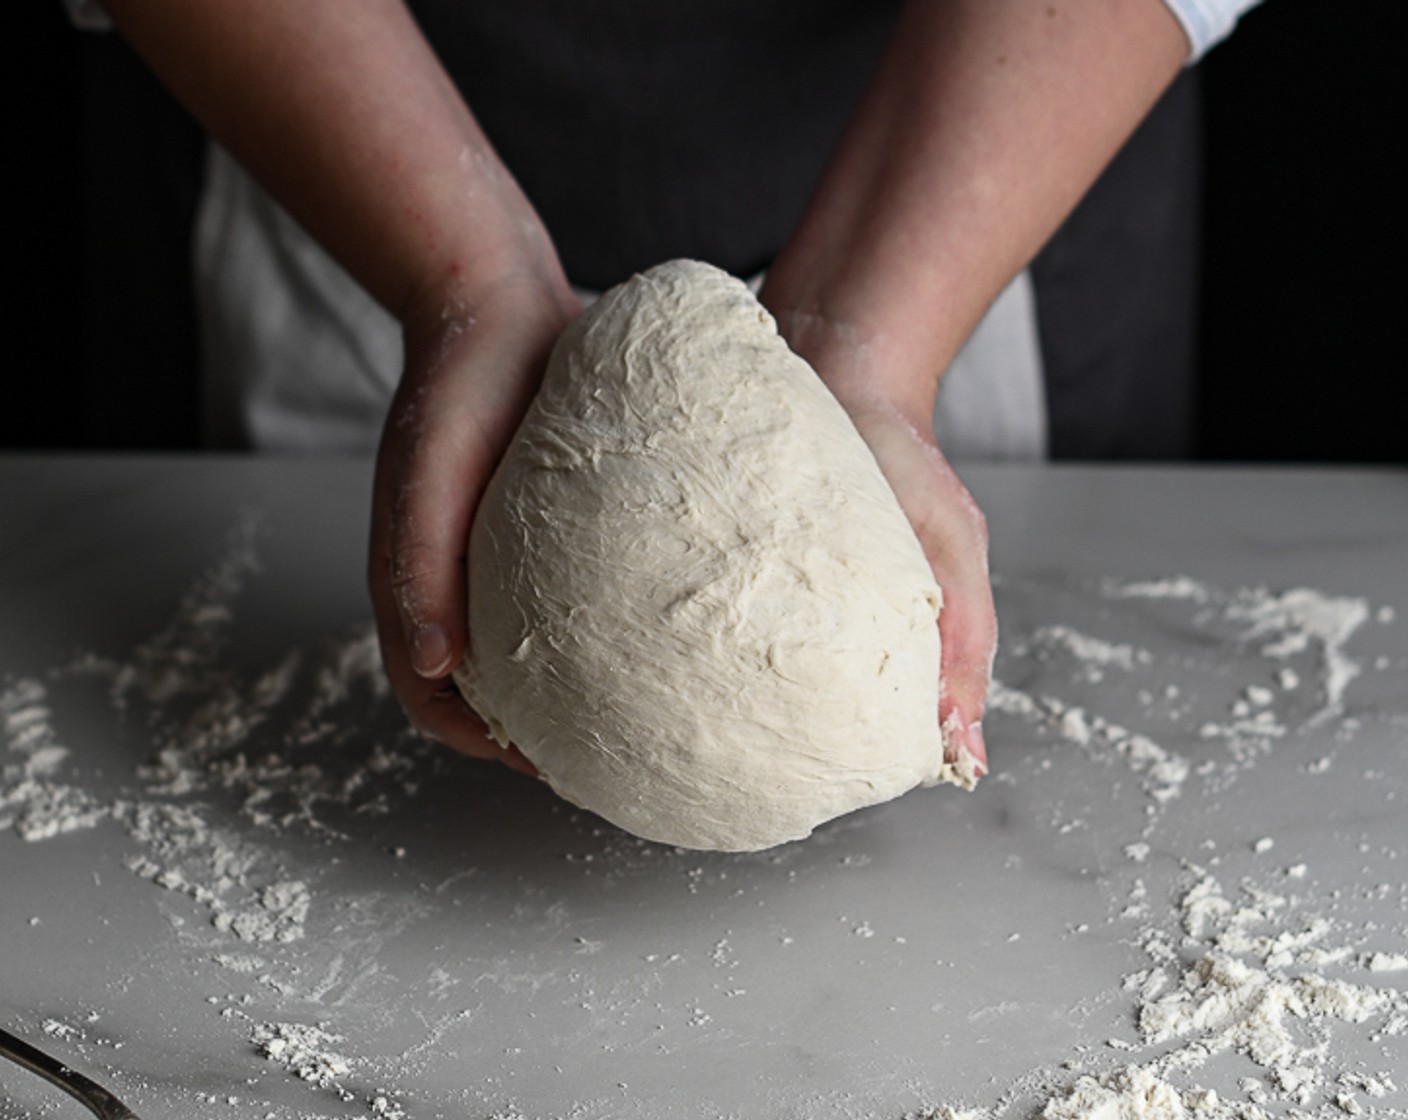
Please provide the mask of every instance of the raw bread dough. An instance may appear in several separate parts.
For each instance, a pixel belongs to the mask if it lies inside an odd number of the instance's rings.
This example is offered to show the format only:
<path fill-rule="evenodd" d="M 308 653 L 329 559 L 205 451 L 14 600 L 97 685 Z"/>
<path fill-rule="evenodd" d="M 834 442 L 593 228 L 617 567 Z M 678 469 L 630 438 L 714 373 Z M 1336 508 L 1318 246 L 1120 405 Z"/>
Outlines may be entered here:
<path fill-rule="evenodd" d="M 664 263 L 608 292 L 565 332 L 553 352 L 544 383 L 481 501 L 468 543 L 470 650 L 454 679 L 499 740 L 516 744 L 560 795 L 643 837 L 693 849 L 752 850 L 807 836 L 820 822 L 940 779 L 973 784 L 972 767 L 946 764 L 938 719 L 940 590 L 897 500 L 845 412 L 804 360 L 789 351 L 770 316 L 741 282 L 704 263 Z"/>

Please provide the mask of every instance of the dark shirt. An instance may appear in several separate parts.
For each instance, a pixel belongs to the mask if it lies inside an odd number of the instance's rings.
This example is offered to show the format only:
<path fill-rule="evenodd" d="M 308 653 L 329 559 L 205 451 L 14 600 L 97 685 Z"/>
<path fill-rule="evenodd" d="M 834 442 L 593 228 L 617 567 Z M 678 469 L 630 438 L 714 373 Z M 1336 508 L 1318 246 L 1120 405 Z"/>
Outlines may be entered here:
<path fill-rule="evenodd" d="M 602 290 L 639 270 L 674 257 L 702 258 L 745 276 L 766 268 L 794 227 L 885 46 L 898 10 L 895 0 L 520 0 L 482 4 L 463 0 L 412 0 L 411 9 L 495 147 L 543 218 L 573 283 Z"/>

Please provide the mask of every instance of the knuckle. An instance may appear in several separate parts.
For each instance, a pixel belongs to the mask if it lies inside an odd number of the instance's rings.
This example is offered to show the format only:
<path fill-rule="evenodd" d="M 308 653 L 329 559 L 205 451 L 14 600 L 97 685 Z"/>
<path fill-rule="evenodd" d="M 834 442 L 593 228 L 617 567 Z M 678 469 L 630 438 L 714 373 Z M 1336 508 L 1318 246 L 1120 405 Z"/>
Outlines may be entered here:
<path fill-rule="evenodd" d="M 403 599 L 426 589 L 433 582 L 437 569 L 437 553 L 428 543 L 414 538 L 397 541 L 390 554 L 388 576 L 391 588 Z"/>

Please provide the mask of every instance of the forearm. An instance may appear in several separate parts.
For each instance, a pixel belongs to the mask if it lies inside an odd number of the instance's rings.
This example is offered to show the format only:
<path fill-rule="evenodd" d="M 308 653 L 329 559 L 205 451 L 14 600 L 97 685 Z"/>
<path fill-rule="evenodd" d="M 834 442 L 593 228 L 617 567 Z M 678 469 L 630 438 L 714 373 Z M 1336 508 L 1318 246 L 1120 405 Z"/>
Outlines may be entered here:
<path fill-rule="evenodd" d="M 304 0 L 292 5 L 273 0 L 105 0 L 119 28 L 189 109 L 390 312 L 402 317 L 426 289 L 464 290 L 467 297 L 516 269 L 539 268 L 555 283 L 561 279 L 551 247 L 527 201 L 500 163 L 400 0 Z"/>
<path fill-rule="evenodd" d="M 879 396 L 915 419 L 928 416 L 940 375 L 998 292 L 1032 257 L 1076 203 L 1185 61 L 1189 43 L 1161 0 L 1107 0 L 1074 5 L 1058 0 L 911 0 L 902 15 L 889 50 L 828 168 L 797 231 L 772 268 L 763 295 L 790 339 L 850 401 Z"/>

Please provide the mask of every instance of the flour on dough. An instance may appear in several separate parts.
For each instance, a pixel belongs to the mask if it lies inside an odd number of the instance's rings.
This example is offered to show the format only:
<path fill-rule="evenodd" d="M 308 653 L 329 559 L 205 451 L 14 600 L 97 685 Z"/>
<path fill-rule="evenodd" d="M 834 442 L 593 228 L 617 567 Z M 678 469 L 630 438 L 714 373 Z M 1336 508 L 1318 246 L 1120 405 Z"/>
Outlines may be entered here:
<path fill-rule="evenodd" d="M 544 383 L 480 503 L 468 545 L 470 650 L 454 679 L 499 740 L 516 744 L 561 796 L 642 837 L 690 848 L 751 851 L 806 836 L 823 821 L 943 779 L 973 784 L 972 765 L 946 763 L 938 720 L 941 593 L 896 498 L 845 412 L 804 360 L 789 351 L 770 316 L 741 282 L 704 263 L 664 263 L 608 292 L 565 332 L 553 352 Z"/>

